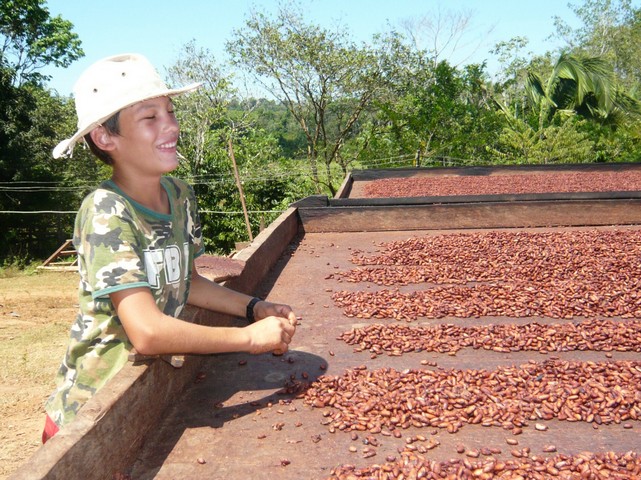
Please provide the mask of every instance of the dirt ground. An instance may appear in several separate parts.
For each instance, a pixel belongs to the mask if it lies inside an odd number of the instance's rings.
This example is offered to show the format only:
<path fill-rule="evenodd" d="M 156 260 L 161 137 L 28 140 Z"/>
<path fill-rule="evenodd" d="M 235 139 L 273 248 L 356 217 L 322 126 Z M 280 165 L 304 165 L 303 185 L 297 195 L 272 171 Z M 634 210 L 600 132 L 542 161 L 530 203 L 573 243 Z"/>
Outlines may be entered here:
<path fill-rule="evenodd" d="M 3 414 L 0 418 L 0 479 L 5 479 L 32 455 L 41 445 L 40 437 L 44 423 L 44 402 L 53 389 L 55 374 L 65 351 L 69 328 L 74 318 L 77 307 L 77 274 L 73 272 L 38 271 L 34 273 L 0 271 L 0 407 Z"/>

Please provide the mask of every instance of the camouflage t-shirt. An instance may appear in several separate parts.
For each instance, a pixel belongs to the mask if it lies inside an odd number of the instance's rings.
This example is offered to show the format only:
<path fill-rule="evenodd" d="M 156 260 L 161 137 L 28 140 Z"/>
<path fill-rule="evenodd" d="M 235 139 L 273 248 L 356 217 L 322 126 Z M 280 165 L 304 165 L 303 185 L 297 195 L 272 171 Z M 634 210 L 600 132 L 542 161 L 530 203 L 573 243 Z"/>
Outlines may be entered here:
<path fill-rule="evenodd" d="M 57 425 L 62 426 L 73 420 L 81 406 L 114 376 L 127 361 L 131 346 L 108 294 L 125 289 L 139 287 L 149 287 L 160 310 L 171 316 L 179 316 L 188 297 L 193 259 L 203 253 L 202 236 L 194 192 L 187 183 L 171 177 L 163 177 L 161 181 L 170 201 L 170 215 L 161 214 L 148 209 L 129 198 L 110 180 L 102 183 L 97 190 L 86 197 L 76 217 L 73 241 L 78 253 L 80 278 L 79 289 L 79 313 L 71 328 L 69 345 L 56 378 L 57 388 L 44 405 L 48 414 Z"/>

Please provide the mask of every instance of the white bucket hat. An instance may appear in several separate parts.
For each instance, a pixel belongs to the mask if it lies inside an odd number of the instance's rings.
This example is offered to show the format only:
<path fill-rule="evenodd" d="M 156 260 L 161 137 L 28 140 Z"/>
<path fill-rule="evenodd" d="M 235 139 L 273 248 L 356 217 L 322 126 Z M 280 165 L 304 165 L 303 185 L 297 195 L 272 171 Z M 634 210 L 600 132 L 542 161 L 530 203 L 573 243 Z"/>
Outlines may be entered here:
<path fill-rule="evenodd" d="M 63 140 L 53 149 L 53 157 L 71 156 L 75 144 L 85 135 L 116 113 L 124 108 L 148 99 L 166 96 L 172 96 L 192 91 L 199 87 L 202 83 L 194 83 L 178 89 L 168 89 L 153 66 L 144 56 L 137 54 L 122 54 L 105 58 L 91 65 L 79 78 L 74 86 L 73 90 L 78 121 L 78 130 L 71 138 Z"/>

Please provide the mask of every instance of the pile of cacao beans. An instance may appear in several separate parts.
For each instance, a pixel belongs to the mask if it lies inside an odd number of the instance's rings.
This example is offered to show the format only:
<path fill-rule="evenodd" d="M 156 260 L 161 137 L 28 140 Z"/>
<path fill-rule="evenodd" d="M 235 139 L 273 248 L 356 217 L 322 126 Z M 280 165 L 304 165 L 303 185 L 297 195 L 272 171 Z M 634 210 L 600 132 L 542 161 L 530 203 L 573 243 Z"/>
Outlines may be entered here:
<path fill-rule="evenodd" d="M 466 175 L 445 175 L 417 176 L 406 178 L 390 178 L 374 180 L 365 185 L 363 196 L 367 198 L 386 197 L 411 197 L 434 196 L 514 194 L 533 193 L 554 193 L 625 191 L 637 191 L 641 182 L 641 171 L 632 170 L 613 172 L 567 172 L 518 174 L 499 174 L 482 176 Z"/>
<path fill-rule="evenodd" d="M 375 254 L 352 250 L 353 269 L 333 273 L 326 278 L 358 287 L 333 291 L 332 298 L 348 317 L 380 321 L 346 331 L 338 338 L 355 347 L 355 353 L 368 351 L 372 358 L 385 354 L 395 356 L 424 352 L 453 354 L 464 348 L 501 352 L 530 351 L 544 353 L 580 351 L 627 352 L 641 352 L 641 233 L 636 227 L 571 229 L 551 231 L 503 231 L 432 234 L 379 245 Z M 546 421 L 579 422 L 635 428 L 641 418 L 641 361 L 577 361 L 555 358 L 493 369 L 369 369 L 365 363 L 336 375 L 322 375 L 304 393 L 304 402 L 323 411 L 328 431 L 401 438 L 409 428 L 457 433 L 469 425 L 503 429 L 516 436 L 526 428 L 547 429 Z M 410 442 L 393 457 L 369 466 L 341 465 L 332 470 L 330 479 L 485 478 L 641 478 L 641 459 L 636 452 L 532 455 L 529 448 L 513 448 L 508 459 L 492 452 L 465 452 L 464 456 L 442 462 L 422 456 L 440 443 L 423 435 L 422 442 Z M 545 445 L 541 452 L 556 453 L 555 445 Z M 376 454 L 371 447 L 363 458 Z M 422 323 L 414 326 L 397 320 Z"/>

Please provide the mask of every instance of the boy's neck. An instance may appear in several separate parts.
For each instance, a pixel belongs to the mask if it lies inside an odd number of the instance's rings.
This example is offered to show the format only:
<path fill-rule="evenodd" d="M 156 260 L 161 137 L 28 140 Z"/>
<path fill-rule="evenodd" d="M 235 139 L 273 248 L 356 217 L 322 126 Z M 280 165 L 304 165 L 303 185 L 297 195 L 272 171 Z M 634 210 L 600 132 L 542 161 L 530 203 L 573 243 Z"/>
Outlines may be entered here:
<path fill-rule="evenodd" d="M 125 194 L 138 203 L 157 213 L 170 214 L 170 208 L 168 196 L 159 179 L 154 180 L 148 179 L 140 179 L 132 180 L 126 177 L 119 176 L 114 173 L 111 179 Z"/>

